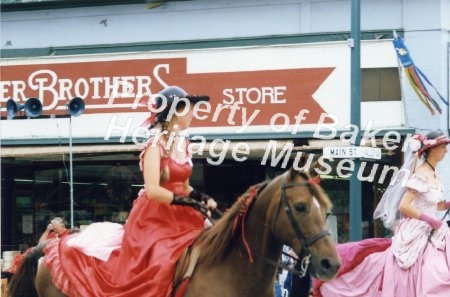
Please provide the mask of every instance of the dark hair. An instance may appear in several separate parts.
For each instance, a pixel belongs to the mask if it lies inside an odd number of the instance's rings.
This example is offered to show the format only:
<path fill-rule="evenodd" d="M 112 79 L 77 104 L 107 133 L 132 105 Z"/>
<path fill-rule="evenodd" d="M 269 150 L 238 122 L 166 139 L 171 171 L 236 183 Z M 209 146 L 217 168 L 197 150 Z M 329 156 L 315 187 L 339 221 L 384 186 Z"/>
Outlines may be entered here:
<path fill-rule="evenodd" d="M 172 107 L 173 103 L 173 100 L 172 100 L 170 101 L 169 101 L 164 109 L 164 110 L 159 113 L 158 114 L 155 123 L 159 123 L 166 122 L 169 111 Z M 176 102 L 175 110 L 178 110 L 185 107 L 186 105 L 185 101 L 181 100 L 180 100 Z M 158 108 L 162 105 L 162 104 L 163 103 L 159 104 Z"/>
<path fill-rule="evenodd" d="M 443 131 L 439 130 L 434 130 L 436 131 L 432 131 L 426 134 L 427 139 L 435 139 L 441 136 L 445 135 L 445 133 Z"/>
<path fill-rule="evenodd" d="M 159 123 L 164 126 L 167 121 L 167 118 L 169 111 L 174 103 L 175 101 L 176 103 L 175 109 L 177 110 L 186 106 L 186 99 L 191 103 L 195 103 L 201 101 L 209 101 L 209 96 L 204 95 L 200 96 L 194 95 L 190 95 L 183 89 L 177 86 L 169 86 L 158 93 L 159 96 L 156 97 L 156 108 L 160 108 L 165 100 L 166 107 L 155 116 L 154 122 L 150 125 L 149 129 L 152 129 L 155 125 Z M 181 100 L 174 101 L 177 99 L 185 99 Z"/>

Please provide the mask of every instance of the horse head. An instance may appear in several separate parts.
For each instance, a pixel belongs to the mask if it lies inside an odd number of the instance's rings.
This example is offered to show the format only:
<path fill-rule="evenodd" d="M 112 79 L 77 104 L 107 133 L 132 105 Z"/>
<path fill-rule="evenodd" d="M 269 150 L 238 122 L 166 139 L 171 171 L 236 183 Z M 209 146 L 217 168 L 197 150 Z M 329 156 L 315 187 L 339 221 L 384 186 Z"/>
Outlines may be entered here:
<path fill-rule="evenodd" d="M 330 200 L 315 179 L 311 179 L 311 176 L 307 172 L 292 168 L 276 178 L 276 195 L 277 199 L 272 199 L 272 208 L 273 212 L 272 231 L 277 240 L 282 243 L 291 247 L 302 262 L 302 268 L 304 272 L 309 264 L 311 273 L 317 278 L 325 280 L 333 278 L 336 274 L 340 266 L 340 262 L 335 248 L 335 244 L 327 229 L 326 218 L 327 211 L 331 206 Z M 271 190 L 268 186 L 266 190 Z"/>
<path fill-rule="evenodd" d="M 221 296 L 273 296 L 273 286 L 283 244 L 291 247 L 300 258 L 306 269 L 309 265 L 311 273 L 318 279 L 327 280 L 332 278 L 337 274 L 340 264 L 335 245 L 326 225 L 326 213 L 331 204 L 328 198 L 319 185 L 312 181 L 308 173 L 291 169 L 273 179 L 250 187 L 234 204 L 215 225 L 201 234 L 197 242 L 199 254 L 198 262 L 186 293 L 185 297 L 214 296 L 220 291 Z"/>

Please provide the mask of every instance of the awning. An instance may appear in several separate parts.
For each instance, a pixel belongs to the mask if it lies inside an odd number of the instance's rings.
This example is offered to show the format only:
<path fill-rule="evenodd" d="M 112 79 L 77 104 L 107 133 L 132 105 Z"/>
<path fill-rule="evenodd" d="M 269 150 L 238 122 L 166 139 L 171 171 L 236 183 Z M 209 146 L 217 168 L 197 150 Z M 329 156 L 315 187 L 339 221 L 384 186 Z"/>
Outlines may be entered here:
<path fill-rule="evenodd" d="M 9 146 L 0 148 L 0 154 L 3 164 L 8 163 L 32 161 L 42 161 L 46 162 L 59 161 L 69 161 L 70 149 L 68 145 L 61 145 L 59 146 Z M 104 145 L 92 144 L 90 145 L 76 145 L 72 146 L 72 151 L 73 159 L 79 161 L 113 161 L 118 159 L 123 160 L 135 160 L 140 150 L 138 146 L 134 144 L 110 144 Z"/>
<path fill-rule="evenodd" d="M 225 151 L 225 159 L 233 158 L 233 150 L 238 157 L 246 156 L 250 159 L 261 159 L 268 150 L 279 152 L 288 144 L 293 142 L 289 140 L 278 140 L 270 142 L 268 141 L 234 141 L 218 142 L 214 143 L 210 142 L 205 143 L 204 146 L 193 145 L 194 152 L 199 152 L 192 156 L 197 159 L 206 158 L 216 158 Z M 126 159 L 136 159 L 141 150 L 142 146 L 134 144 L 92 144 L 88 145 L 72 145 L 72 156 L 76 156 L 76 160 L 113 160 L 118 156 L 121 160 Z M 71 148 L 67 145 L 61 145 L 59 146 L 7 146 L 0 147 L 0 155 L 2 159 L 8 159 L 38 161 L 58 161 L 67 159 Z M 245 149 L 244 143 L 249 149 L 249 154 L 239 153 Z"/>
<path fill-rule="evenodd" d="M 9 158 L 13 157 L 17 158 L 26 157 L 38 157 L 55 155 L 68 154 L 70 153 L 70 147 L 66 145 L 62 146 L 26 146 L 4 147 L 0 147 L 0 154 L 2 158 Z M 109 144 L 110 145 L 82 145 L 72 146 L 72 154 L 88 154 L 103 153 L 132 152 L 139 151 L 139 147 L 134 144 L 130 145 L 130 144 L 113 145 Z"/>

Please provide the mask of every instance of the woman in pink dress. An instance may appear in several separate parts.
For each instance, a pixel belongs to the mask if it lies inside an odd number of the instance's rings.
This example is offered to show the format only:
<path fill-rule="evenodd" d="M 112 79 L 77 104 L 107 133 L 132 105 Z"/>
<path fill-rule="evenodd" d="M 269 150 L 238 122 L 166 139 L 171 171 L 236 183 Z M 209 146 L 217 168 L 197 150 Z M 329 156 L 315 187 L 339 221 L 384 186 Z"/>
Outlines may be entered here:
<path fill-rule="evenodd" d="M 336 279 L 325 283 L 315 282 L 315 296 L 333 297 L 348 296 L 373 297 L 377 296 L 388 297 L 409 297 L 450 296 L 450 232 L 447 224 L 438 218 L 439 212 L 450 208 L 450 201 L 443 201 L 443 189 L 439 176 L 436 171 L 437 164 L 445 157 L 450 139 L 440 131 L 432 131 L 426 137 L 415 136 L 409 145 L 413 152 L 405 152 L 405 162 L 394 183 L 387 189 L 374 214 L 374 218 L 379 218 L 383 220 L 386 227 L 390 228 L 395 232 L 391 243 L 385 239 L 371 239 L 337 246 L 342 260 L 341 271 Z M 364 257 L 359 256 L 364 253 Z"/>
<path fill-rule="evenodd" d="M 181 254 L 197 237 L 204 228 L 204 217 L 198 210 L 207 211 L 208 208 L 216 208 L 216 203 L 212 198 L 192 188 L 189 184 L 189 178 L 192 172 L 192 164 L 187 141 L 179 132 L 188 128 L 193 116 L 193 106 L 196 102 L 209 100 L 207 96 L 190 96 L 180 87 L 168 87 L 160 92 L 154 107 L 158 112 L 151 115 L 146 123 L 158 131 L 146 144 L 140 156 L 140 168 L 143 173 L 145 184 L 134 204 L 124 227 L 110 223 L 94 223 L 79 234 L 49 244 L 46 249 L 45 265 L 50 270 L 55 285 L 68 296 L 99 297 L 111 296 L 120 297 L 130 296 L 167 297 L 172 293 L 172 283 L 178 258 Z"/>

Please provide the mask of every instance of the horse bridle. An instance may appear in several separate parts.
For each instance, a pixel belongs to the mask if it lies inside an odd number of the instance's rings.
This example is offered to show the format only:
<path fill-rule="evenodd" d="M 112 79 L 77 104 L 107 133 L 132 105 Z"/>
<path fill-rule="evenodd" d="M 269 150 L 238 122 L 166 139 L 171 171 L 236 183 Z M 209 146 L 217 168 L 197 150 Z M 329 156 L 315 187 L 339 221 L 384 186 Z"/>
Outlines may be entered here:
<path fill-rule="evenodd" d="M 267 262 L 275 266 L 280 267 L 293 273 L 301 277 L 305 276 L 309 265 L 311 254 L 309 247 L 313 245 L 317 241 L 322 238 L 326 236 L 331 236 L 331 233 L 327 230 L 322 230 L 308 239 L 305 236 L 296 220 L 295 220 L 292 212 L 292 208 L 288 201 L 286 193 L 286 189 L 294 187 L 306 187 L 310 190 L 311 184 L 310 182 L 293 182 L 287 183 L 283 182 L 281 189 L 281 194 L 280 201 L 273 224 L 276 224 L 277 219 L 280 212 L 281 206 L 283 206 L 286 213 L 289 221 L 296 234 L 300 241 L 303 248 L 299 258 L 294 257 L 291 255 L 284 253 L 287 256 L 297 261 L 301 261 L 300 267 L 300 271 L 298 271 L 280 263 L 276 263 L 262 256 L 259 257 L 263 258 Z M 258 193 L 266 186 L 261 184 L 257 186 L 257 191 L 256 195 L 260 194 Z M 214 221 L 208 216 L 210 215 L 204 214 L 209 217 L 210 221 L 214 224 Z M 224 215 L 219 212 L 220 216 Z"/>
<path fill-rule="evenodd" d="M 309 265 L 311 254 L 309 247 L 313 245 L 317 241 L 322 238 L 326 236 L 331 236 L 331 233 L 327 230 L 322 230 L 318 233 L 307 239 L 301 229 L 292 212 L 292 208 L 288 201 L 286 193 L 286 189 L 296 187 L 305 187 L 310 188 L 311 184 L 308 182 L 293 182 L 287 183 L 283 182 L 281 189 L 281 195 L 280 204 L 277 213 L 278 217 L 279 209 L 283 206 L 288 218 L 290 223 L 301 243 L 303 248 L 300 255 L 299 259 L 301 259 L 300 269 L 297 273 L 300 277 L 304 277 L 307 271 Z"/>

